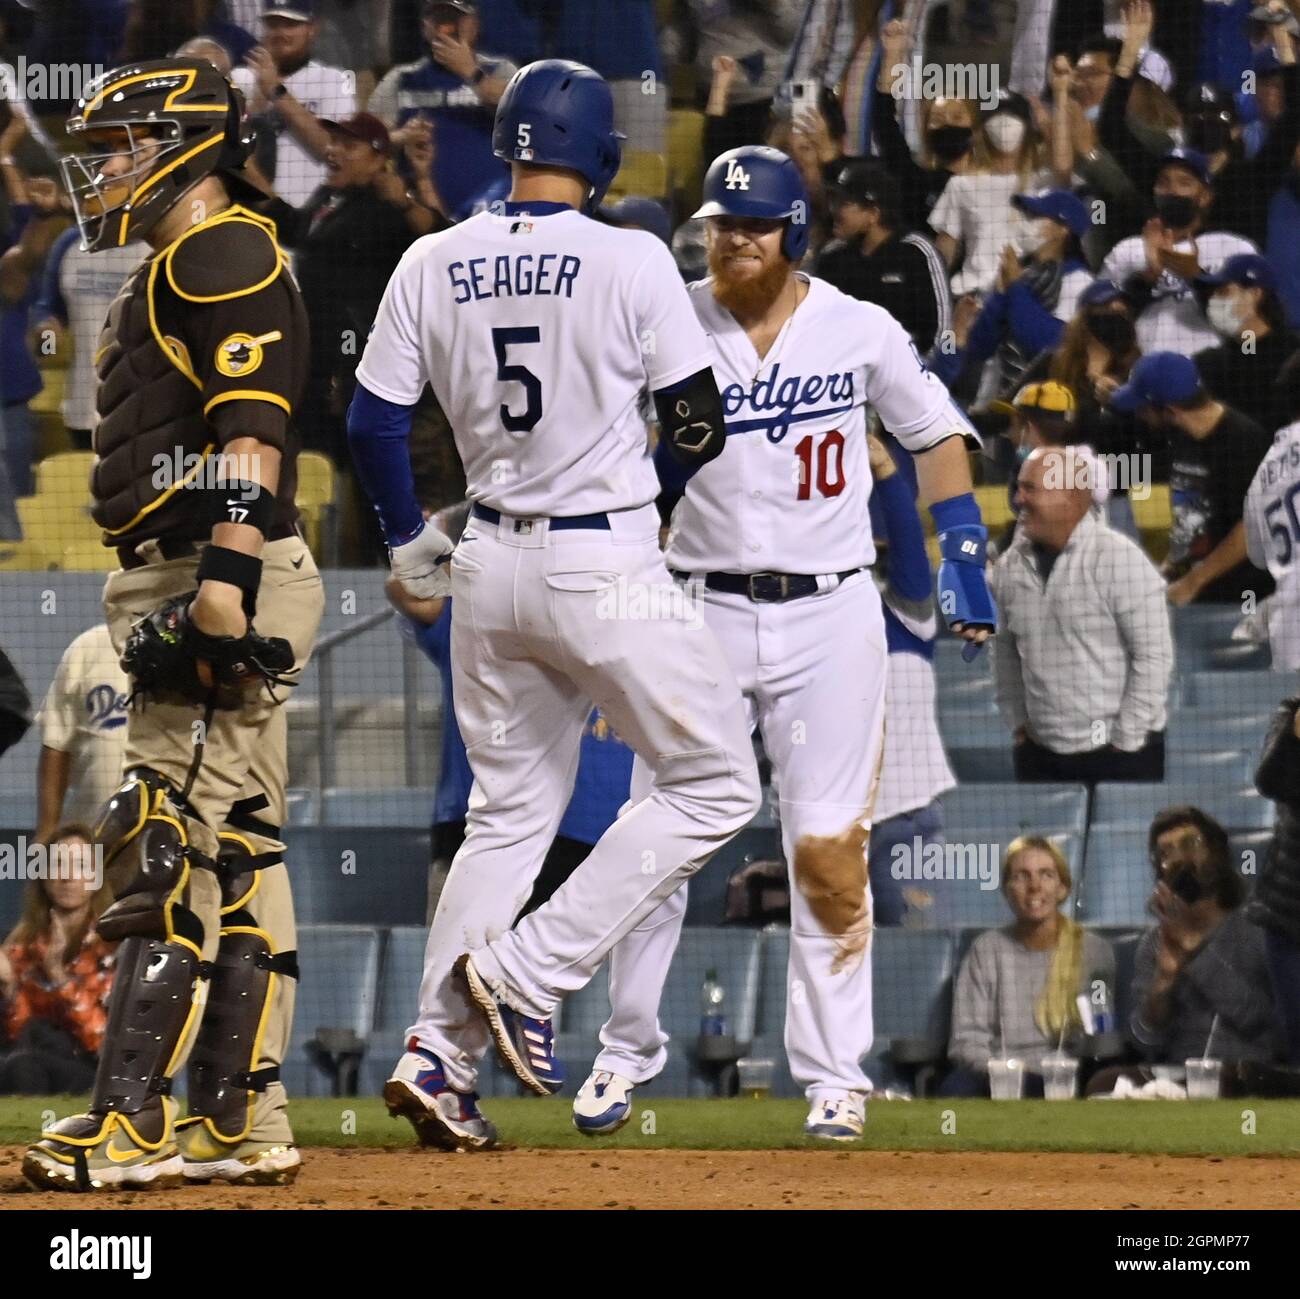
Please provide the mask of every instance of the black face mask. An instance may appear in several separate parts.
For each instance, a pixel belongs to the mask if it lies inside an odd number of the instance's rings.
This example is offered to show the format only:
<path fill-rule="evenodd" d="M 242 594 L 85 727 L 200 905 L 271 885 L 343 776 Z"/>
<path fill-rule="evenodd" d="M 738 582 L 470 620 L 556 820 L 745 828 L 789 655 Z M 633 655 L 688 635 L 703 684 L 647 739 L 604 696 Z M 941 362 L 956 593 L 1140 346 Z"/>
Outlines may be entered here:
<path fill-rule="evenodd" d="M 939 159 L 946 162 L 955 162 L 970 150 L 973 134 L 971 127 L 946 126 L 930 130 L 926 136 L 930 150 Z"/>
<path fill-rule="evenodd" d="M 1135 328 L 1133 322 L 1123 315 L 1108 311 L 1093 311 L 1087 313 L 1084 318 L 1086 328 L 1091 335 L 1111 352 L 1118 355 L 1126 355 L 1131 349 L 1135 340 Z"/>
<path fill-rule="evenodd" d="M 1190 197 L 1179 195 L 1156 195 L 1155 200 L 1156 212 L 1166 226 L 1173 229 L 1184 229 L 1190 226 L 1198 213 L 1196 201 Z"/>

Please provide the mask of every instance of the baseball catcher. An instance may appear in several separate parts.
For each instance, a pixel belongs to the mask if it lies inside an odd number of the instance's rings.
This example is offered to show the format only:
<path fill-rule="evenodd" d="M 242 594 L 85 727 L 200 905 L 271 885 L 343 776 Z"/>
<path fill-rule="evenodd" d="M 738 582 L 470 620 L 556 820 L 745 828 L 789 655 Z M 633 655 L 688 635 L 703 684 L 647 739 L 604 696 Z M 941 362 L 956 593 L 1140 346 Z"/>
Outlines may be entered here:
<path fill-rule="evenodd" d="M 298 528 L 294 501 L 297 447 L 290 420 L 307 368 L 307 318 L 270 224 L 243 206 L 241 97 L 212 66 L 201 60 L 166 59 L 119 68 L 92 81 L 67 127 L 80 149 L 62 164 L 85 246 L 94 251 L 144 239 L 154 251 L 128 278 L 110 309 L 97 352 L 99 421 L 94 437 L 93 516 L 122 565 L 105 583 L 106 620 L 133 687 L 122 785 L 101 812 L 95 833 L 117 898 L 97 922 L 101 936 L 121 943 L 107 1029 L 89 1111 L 55 1123 L 25 1154 L 23 1173 L 38 1186 L 80 1191 L 189 1181 L 280 1182 L 291 1180 L 299 1166 L 278 1069 L 290 1030 L 297 967 L 292 907 L 281 839 L 287 764 L 284 700 L 303 669 L 323 611 L 322 582 Z M 173 1083 L 188 1061 L 188 1118 L 178 1121 Z"/>

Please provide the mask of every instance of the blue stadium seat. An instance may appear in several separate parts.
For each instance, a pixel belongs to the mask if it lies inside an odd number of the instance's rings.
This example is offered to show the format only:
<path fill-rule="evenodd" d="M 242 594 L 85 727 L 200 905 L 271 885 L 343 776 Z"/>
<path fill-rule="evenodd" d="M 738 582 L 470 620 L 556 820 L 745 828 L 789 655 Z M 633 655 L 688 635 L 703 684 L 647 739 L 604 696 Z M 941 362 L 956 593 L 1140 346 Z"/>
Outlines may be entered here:
<path fill-rule="evenodd" d="M 1166 750 L 1171 755 L 1178 751 L 1241 749 L 1259 753 L 1272 720 L 1272 710 L 1240 709 L 1224 712 L 1218 708 L 1180 708 L 1171 715 L 1167 731 Z"/>
<path fill-rule="evenodd" d="M 1000 839 L 949 841 L 944 865 L 951 878 L 912 880 L 907 886 L 911 895 L 929 899 L 928 904 L 912 905 L 920 911 L 924 930 L 998 927 L 1010 922 L 1010 913 L 1000 889 L 1002 857 L 1010 841 Z M 1050 834 L 1049 838 L 1058 844 L 1065 856 L 1077 889 L 1080 872 L 1082 836 L 1078 834 Z"/>
<path fill-rule="evenodd" d="M 939 717 L 939 728 L 947 749 L 951 755 L 955 750 L 999 746 L 1011 750 L 1011 734 L 993 706 L 985 708 L 976 704 L 949 711 L 942 712 Z"/>
<path fill-rule="evenodd" d="M 1235 786 L 1211 776 L 1205 779 L 1190 777 L 1158 784 L 1104 782 L 1096 785 L 1090 828 L 1138 829 L 1145 833 L 1156 813 L 1167 807 L 1190 804 L 1198 806 L 1221 822 L 1229 830 L 1268 830 L 1275 818 L 1274 805 L 1246 785 Z"/>
<path fill-rule="evenodd" d="M 289 1095 L 326 1096 L 331 1094 L 330 1079 L 310 1059 L 305 1046 L 323 1028 L 352 1030 L 365 1039 L 370 1033 L 376 1009 L 381 932 L 373 928 L 343 925 L 303 925 L 297 929 L 300 977 L 297 985 L 293 1033 L 281 1074 Z"/>
<path fill-rule="evenodd" d="M 1005 827 L 1016 834 L 1069 832 L 1081 834 L 1086 827 L 1088 800 L 1086 786 L 1067 784 L 1031 784 L 987 781 L 960 784 L 941 797 L 946 828 L 950 833 L 968 827 Z"/>
<path fill-rule="evenodd" d="M 30 833 L 36 822 L 36 799 L 33 791 L 24 791 L 0 794 L 0 826 L 11 828 L 20 833 Z"/>
<path fill-rule="evenodd" d="M 1232 673 L 1199 671 L 1184 674 L 1185 688 L 1184 703 L 1198 710 L 1216 710 L 1228 714 L 1271 714 L 1285 696 L 1294 689 L 1295 681 L 1292 675 L 1267 671 L 1245 671 Z"/>
<path fill-rule="evenodd" d="M 936 680 L 937 703 L 940 711 L 954 711 L 966 707 L 981 706 L 994 701 L 995 695 L 994 679 L 988 671 L 962 676 L 947 676 Z"/>
<path fill-rule="evenodd" d="M 647 1094 L 662 1096 L 714 1095 L 710 1076 L 696 1068 L 693 1056 L 700 1025 L 702 987 L 707 971 L 714 968 L 727 994 L 726 1006 L 730 1027 L 742 1049 L 754 1038 L 760 976 L 760 932 L 752 929 L 728 928 L 686 928 L 668 973 L 660 1008 L 660 1025 L 671 1038 L 665 1070 L 643 1089 Z M 579 1087 L 600 1048 L 597 1032 L 609 1014 L 607 973 L 602 971 L 583 989 L 566 999 L 558 1019 L 557 1048 L 571 1081 L 567 1093 Z"/>
<path fill-rule="evenodd" d="M 1094 828 L 1089 833 L 1076 915 L 1079 922 L 1087 925 L 1140 926 L 1149 922 L 1146 903 L 1154 887 L 1154 873 L 1147 854 L 1147 837 L 1145 829 Z"/>
<path fill-rule="evenodd" d="M 950 767 L 960 783 L 995 782 L 1009 783 L 1014 781 L 1014 769 L 1012 747 L 1010 736 L 1005 734 L 1000 743 L 967 747 L 957 745 L 949 738 L 950 732 L 942 731 Z"/>
<path fill-rule="evenodd" d="M 313 791 L 299 788 L 291 788 L 286 791 L 286 803 L 287 811 L 286 824 L 290 826 L 305 826 L 315 824 L 317 819 L 316 799 Z"/>
<path fill-rule="evenodd" d="M 290 827 L 286 830 L 287 862 L 294 891 L 296 914 L 303 923 L 409 924 L 423 919 L 426 907 L 430 846 L 428 830 L 335 826 Z"/>
<path fill-rule="evenodd" d="M 1197 639 L 1189 633 L 1189 637 L 1176 638 L 1175 645 L 1176 665 L 1179 671 L 1186 673 L 1205 671 L 1221 674 L 1254 673 L 1267 670 L 1271 667 L 1271 655 L 1268 645 L 1255 642 L 1216 643 Z"/>
<path fill-rule="evenodd" d="M 432 823 L 434 795 L 432 789 L 424 787 L 371 788 L 332 788 L 325 791 L 321 820 L 324 824 L 407 828 L 429 828 Z"/>
<path fill-rule="evenodd" d="M 1203 750 L 1177 745 L 1166 751 L 1166 770 L 1167 780 L 1174 783 L 1187 779 L 1203 783 L 1212 779 L 1235 788 L 1251 785 L 1258 755 L 1242 749 Z"/>

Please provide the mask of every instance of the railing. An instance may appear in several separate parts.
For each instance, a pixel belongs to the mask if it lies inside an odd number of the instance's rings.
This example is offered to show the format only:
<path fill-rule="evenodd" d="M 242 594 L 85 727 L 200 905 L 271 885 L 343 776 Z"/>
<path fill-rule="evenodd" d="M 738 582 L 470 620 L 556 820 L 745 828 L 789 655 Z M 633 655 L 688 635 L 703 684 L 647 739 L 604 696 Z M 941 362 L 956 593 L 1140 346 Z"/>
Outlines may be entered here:
<path fill-rule="evenodd" d="M 338 723 L 336 716 L 333 653 L 340 646 L 396 618 L 394 609 L 382 609 L 328 635 L 317 644 L 313 657 L 317 672 L 318 698 L 318 742 L 317 815 L 323 817 L 325 793 L 335 782 Z M 410 637 L 402 636 L 403 729 L 406 785 L 417 785 L 419 768 L 418 699 L 417 687 L 419 652 Z"/>

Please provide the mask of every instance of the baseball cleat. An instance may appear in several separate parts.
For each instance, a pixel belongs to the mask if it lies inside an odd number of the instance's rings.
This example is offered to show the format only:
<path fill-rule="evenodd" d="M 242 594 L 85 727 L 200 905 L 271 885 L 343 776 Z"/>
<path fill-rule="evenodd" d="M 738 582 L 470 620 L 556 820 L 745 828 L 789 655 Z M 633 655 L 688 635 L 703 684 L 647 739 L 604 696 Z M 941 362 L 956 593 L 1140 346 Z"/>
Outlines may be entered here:
<path fill-rule="evenodd" d="M 407 1118 L 414 1126 L 420 1145 L 453 1151 L 493 1149 L 498 1141 L 496 1128 L 479 1110 L 477 1093 L 455 1091 L 447 1082 L 443 1065 L 438 1056 L 418 1046 L 413 1037 L 383 1090 L 383 1097 L 391 1116 Z"/>
<path fill-rule="evenodd" d="M 606 1071 L 596 1071 L 589 1076 L 576 1095 L 573 1105 L 573 1122 L 576 1129 L 585 1135 L 591 1136 L 612 1134 L 626 1124 L 631 1116 L 630 1096 L 636 1084 L 625 1077 Z"/>
<path fill-rule="evenodd" d="M 857 1140 L 862 1137 L 865 1123 L 865 1100 L 859 1096 L 851 1095 L 821 1099 L 814 1104 L 805 1122 L 804 1131 L 807 1136 L 823 1140 L 844 1142 Z"/>
<path fill-rule="evenodd" d="M 298 1149 L 290 1143 L 251 1140 L 225 1141 L 205 1117 L 197 1116 L 182 1121 L 177 1126 L 177 1138 L 183 1161 L 183 1175 L 186 1182 L 200 1184 L 219 1180 L 234 1185 L 287 1185 L 295 1180 L 302 1162 Z"/>
<path fill-rule="evenodd" d="M 554 1035 L 551 1020 L 527 1016 L 515 1010 L 496 994 L 475 967 L 469 953 L 458 958 L 453 969 L 466 982 L 471 1000 L 484 1014 L 502 1060 L 522 1083 L 537 1094 L 547 1096 L 557 1093 L 564 1084 L 563 1066 L 554 1054 Z"/>
<path fill-rule="evenodd" d="M 178 1105 L 169 1097 L 162 1097 L 161 1123 L 157 1114 L 89 1113 L 67 1117 L 41 1133 L 41 1138 L 26 1150 L 21 1169 L 28 1181 L 40 1188 L 76 1192 L 121 1189 L 140 1189 L 181 1184 L 183 1163 L 174 1134 L 174 1120 Z M 142 1135 L 140 1128 L 160 1127 L 161 1135 L 154 1141 Z"/>

